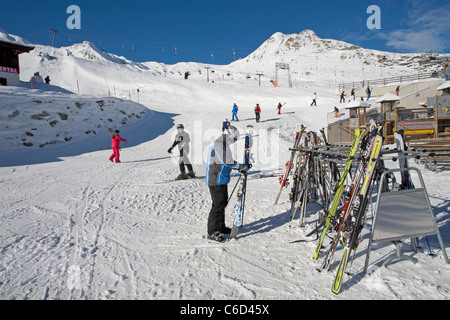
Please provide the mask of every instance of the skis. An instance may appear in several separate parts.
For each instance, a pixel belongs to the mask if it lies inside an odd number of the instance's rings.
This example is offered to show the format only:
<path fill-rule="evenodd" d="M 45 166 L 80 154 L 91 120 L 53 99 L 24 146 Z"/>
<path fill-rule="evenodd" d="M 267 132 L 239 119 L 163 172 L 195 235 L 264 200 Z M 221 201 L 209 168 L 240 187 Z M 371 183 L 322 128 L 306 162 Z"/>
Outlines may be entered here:
<path fill-rule="evenodd" d="M 248 177 L 247 171 L 243 171 L 241 175 L 239 183 L 239 187 L 237 191 L 237 202 L 235 207 L 234 216 L 234 221 L 230 235 L 230 239 L 236 239 L 238 234 L 239 230 L 243 224 L 244 213 L 245 205 L 246 192 L 247 182 L 247 175 Z M 249 124 L 245 139 L 245 143 L 244 164 L 248 167 L 250 163 L 251 134 L 253 133 L 253 127 Z"/>
<path fill-rule="evenodd" d="M 196 176 L 194 177 L 190 177 L 183 179 L 176 179 L 178 178 L 162 181 L 158 181 L 154 183 L 158 184 L 162 184 L 175 182 L 180 181 L 184 181 L 200 179 L 204 179 L 207 177 L 203 176 Z"/>
<path fill-rule="evenodd" d="M 333 260 L 336 248 L 350 224 L 349 218 L 353 209 L 357 196 L 359 193 L 366 175 L 366 169 L 368 162 L 370 165 L 370 155 L 377 139 L 376 138 L 377 128 L 374 126 L 369 129 L 369 134 L 364 137 L 360 148 L 364 155 L 364 156 L 359 163 L 355 171 L 354 177 L 351 183 L 347 188 L 346 195 L 346 200 L 341 210 L 336 229 L 336 233 L 326 254 L 322 264 L 318 271 L 322 271 L 325 267 L 328 270 Z M 368 142 L 371 138 L 371 142 L 369 145 Z"/>
<path fill-rule="evenodd" d="M 382 137 L 377 135 L 369 160 L 370 161 L 369 166 L 364 183 L 357 198 L 357 202 L 354 207 L 352 221 L 344 249 L 343 255 L 340 262 L 336 276 L 332 285 L 332 293 L 338 294 L 340 291 L 344 275 L 346 271 L 349 258 L 352 252 L 356 250 L 358 245 L 358 239 L 361 232 L 366 211 L 370 196 L 370 191 L 372 191 L 372 185 L 377 162 L 382 144 Z"/>
<path fill-rule="evenodd" d="M 291 150 L 291 155 L 289 160 L 286 165 L 286 169 L 284 174 L 280 179 L 281 187 L 274 204 L 275 205 L 277 204 L 280 197 L 282 191 L 288 184 L 288 178 L 290 173 L 293 166 L 294 161 L 298 146 L 299 146 L 305 127 L 301 126 L 303 127 L 296 133 L 296 137 L 295 139 L 293 148 L 289 150 Z"/>
<path fill-rule="evenodd" d="M 329 211 L 327 217 L 323 230 L 319 238 L 319 240 L 312 258 L 315 260 L 318 258 L 323 242 L 334 217 L 340 201 L 344 190 L 345 182 L 347 175 L 350 171 L 352 164 L 353 158 L 358 149 L 359 142 L 365 130 L 361 134 L 361 131 L 357 128 L 355 130 L 353 142 L 350 151 L 343 171 L 341 177 L 339 184 Z"/>

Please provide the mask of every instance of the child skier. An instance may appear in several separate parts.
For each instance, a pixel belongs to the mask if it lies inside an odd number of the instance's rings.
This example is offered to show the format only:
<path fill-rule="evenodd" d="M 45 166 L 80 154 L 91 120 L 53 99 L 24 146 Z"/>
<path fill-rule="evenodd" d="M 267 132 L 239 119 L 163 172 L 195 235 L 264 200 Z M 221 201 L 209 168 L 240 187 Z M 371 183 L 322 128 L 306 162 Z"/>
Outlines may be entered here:
<path fill-rule="evenodd" d="M 115 163 L 120 163 L 120 151 L 119 153 L 120 147 L 120 142 L 127 142 L 127 140 L 120 137 L 120 132 L 119 130 L 115 130 L 113 135 L 112 138 L 112 147 L 113 153 L 110 157 L 109 159 L 112 163 L 115 157 Z"/>
<path fill-rule="evenodd" d="M 254 110 L 255 110 L 256 122 L 259 122 L 260 120 L 261 109 L 259 105 L 260 104 L 257 104 Z"/>
<path fill-rule="evenodd" d="M 228 190 L 227 186 L 230 181 L 231 170 L 237 170 L 241 171 L 250 169 L 246 165 L 237 163 L 233 159 L 229 145 L 234 143 L 239 139 L 240 134 L 237 128 L 230 126 L 222 135 L 215 140 L 209 150 L 207 162 L 206 183 L 210 190 L 212 205 L 208 218 L 207 229 L 208 239 L 220 242 L 225 242 L 226 240 L 223 235 L 231 233 L 231 229 L 225 226 L 225 209 L 228 203 Z"/>
<path fill-rule="evenodd" d="M 168 149 L 168 153 L 172 153 L 173 148 L 178 145 L 180 157 L 179 162 L 179 166 L 181 173 L 176 179 L 179 180 L 191 178 L 195 178 L 195 173 L 193 172 L 193 168 L 188 157 L 189 149 L 190 137 L 188 133 L 184 131 L 184 126 L 180 123 L 177 127 L 178 132 L 175 138 L 173 145 Z M 186 174 L 185 166 L 188 170 L 188 173 Z"/>
<path fill-rule="evenodd" d="M 233 107 L 232 114 L 232 121 L 239 121 L 238 116 L 237 118 L 238 107 L 235 102 Z"/>

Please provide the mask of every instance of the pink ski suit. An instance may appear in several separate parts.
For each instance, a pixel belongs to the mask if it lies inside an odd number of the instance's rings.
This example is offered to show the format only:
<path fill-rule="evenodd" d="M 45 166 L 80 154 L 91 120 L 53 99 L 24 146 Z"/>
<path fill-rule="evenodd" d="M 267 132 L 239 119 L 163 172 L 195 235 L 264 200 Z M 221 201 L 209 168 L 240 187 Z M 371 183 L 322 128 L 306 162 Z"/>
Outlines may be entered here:
<path fill-rule="evenodd" d="M 116 163 L 120 163 L 120 151 L 119 153 L 120 143 L 121 141 L 125 142 L 128 140 L 120 138 L 120 135 L 116 135 L 112 137 L 112 145 L 113 153 L 109 159 L 112 163 L 114 158 L 116 159 L 115 161 Z"/>

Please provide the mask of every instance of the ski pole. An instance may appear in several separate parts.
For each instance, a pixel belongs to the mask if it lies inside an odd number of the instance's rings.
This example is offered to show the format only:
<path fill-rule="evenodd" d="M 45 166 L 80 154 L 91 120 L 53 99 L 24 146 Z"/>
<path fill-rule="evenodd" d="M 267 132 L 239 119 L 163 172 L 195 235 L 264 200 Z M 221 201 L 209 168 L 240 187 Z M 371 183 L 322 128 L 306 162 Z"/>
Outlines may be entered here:
<path fill-rule="evenodd" d="M 228 204 L 232 197 L 236 189 L 236 188 L 240 181 L 242 177 L 242 175 L 241 175 L 238 180 L 237 183 L 236 183 L 234 188 L 232 192 L 227 201 L 226 205 L 228 205 Z"/>

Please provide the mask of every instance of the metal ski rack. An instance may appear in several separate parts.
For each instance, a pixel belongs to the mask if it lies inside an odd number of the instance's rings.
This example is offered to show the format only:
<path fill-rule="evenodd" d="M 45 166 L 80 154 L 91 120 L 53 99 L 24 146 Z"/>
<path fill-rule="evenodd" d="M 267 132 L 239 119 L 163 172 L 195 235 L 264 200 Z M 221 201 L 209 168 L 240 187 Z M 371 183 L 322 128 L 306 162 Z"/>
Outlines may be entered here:
<path fill-rule="evenodd" d="M 384 171 L 380 178 L 379 193 L 377 197 L 376 210 L 373 220 L 364 269 L 364 272 L 367 273 L 372 243 L 382 241 L 390 241 L 394 243 L 396 247 L 396 255 L 387 259 L 383 264 L 385 266 L 396 259 L 407 259 L 414 262 L 417 261 L 406 255 L 402 255 L 400 250 L 401 244 L 401 240 L 409 238 L 420 237 L 431 235 L 436 235 L 442 250 L 446 263 L 449 263 L 448 258 L 431 206 L 421 172 L 415 167 L 408 168 L 388 170 Z M 388 192 L 380 192 L 383 188 L 385 181 L 385 176 L 394 172 L 408 171 L 406 170 L 415 171 L 420 181 L 420 188 L 410 189 Z"/>

